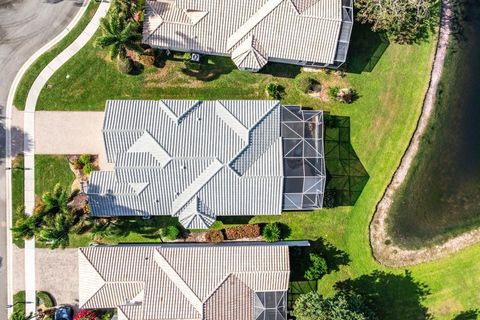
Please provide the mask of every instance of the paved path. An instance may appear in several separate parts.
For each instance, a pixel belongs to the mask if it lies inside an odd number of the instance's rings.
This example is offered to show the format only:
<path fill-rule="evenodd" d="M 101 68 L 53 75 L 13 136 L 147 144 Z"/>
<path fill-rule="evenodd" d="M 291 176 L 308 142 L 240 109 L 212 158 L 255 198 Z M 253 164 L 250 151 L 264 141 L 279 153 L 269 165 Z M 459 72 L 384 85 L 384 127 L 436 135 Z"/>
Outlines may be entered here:
<path fill-rule="evenodd" d="M 388 235 L 387 219 L 394 196 L 405 180 L 409 172 L 411 166 L 418 152 L 423 137 L 428 127 L 431 116 L 434 111 L 436 98 L 446 55 L 451 31 L 452 17 L 451 0 L 442 0 L 441 20 L 437 46 L 431 74 L 429 86 L 423 104 L 422 112 L 418 121 L 417 126 L 409 145 L 396 171 L 381 200 L 378 204 L 370 226 L 370 240 L 374 256 L 381 263 L 388 266 L 397 267 L 402 267 L 416 264 L 440 258 L 462 249 L 480 240 L 480 229 L 465 233 L 442 244 L 429 248 L 425 248 L 417 250 L 406 250 L 399 247 L 394 244 L 387 245 L 388 241 L 391 241 Z"/>
<path fill-rule="evenodd" d="M 90 39 L 99 27 L 100 19 L 106 15 L 110 3 L 104 0 L 100 5 L 94 16 L 85 29 L 74 42 L 50 62 L 42 71 L 36 79 L 31 87 L 27 97 L 24 115 L 24 130 L 26 142 L 25 146 L 29 144 L 35 146 L 35 109 L 38 98 L 42 89 L 51 76 L 67 61 L 79 51 Z M 24 187 L 25 201 L 25 210 L 26 214 L 31 215 L 33 211 L 35 202 L 34 179 L 34 156 L 35 152 L 34 148 L 25 147 L 24 149 L 24 157 L 25 179 Z M 35 239 L 25 241 L 25 288 L 27 301 L 35 301 Z M 26 313 L 35 312 L 35 303 L 26 305 Z"/>
<path fill-rule="evenodd" d="M 36 286 L 37 290 L 46 291 L 52 294 L 58 304 L 65 304 L 78 305 L 78 249 L 55 250 L 36 248 L 35 264 L 42 267 L 36 268 Z M 14 269 L 14 277 L 13 288 L 15 292 L 23 289 L 25 285 L 24 282 L 24 267 L 19 267 Z M 14 263 L 18 266 L 24 266 L 24 249 L 14 248 Z"/>
<path fill-rule="evenodd" d="M 8 115 L 6 111 L 7 99 L 11 85 L 19 70 L 38 48 L 50 41 L 64 29 L 80 9 L 80 5 L 83 0 L 67 0 L 59 1 L 37 0 L 0 0 L 0 108 L 0 145 L 0 319 L 7 319 L 6 303 L 11 303 L 11 296 L 8 292 L 7 270 L 11 274 L 12 264 L 7 253 L 10 241 L 7 237 L 8 222 L 10 210 L 7 210 L 7 183 L 10 187 L 10 172 L 6 173 L 5 167 L 10 167 L 7 163 L 5 137 L 6 139 L 6 123 L 8 119 Z M 10 132 L 21 138 L 21 133 L 15 128 L 10 128 Z"/>

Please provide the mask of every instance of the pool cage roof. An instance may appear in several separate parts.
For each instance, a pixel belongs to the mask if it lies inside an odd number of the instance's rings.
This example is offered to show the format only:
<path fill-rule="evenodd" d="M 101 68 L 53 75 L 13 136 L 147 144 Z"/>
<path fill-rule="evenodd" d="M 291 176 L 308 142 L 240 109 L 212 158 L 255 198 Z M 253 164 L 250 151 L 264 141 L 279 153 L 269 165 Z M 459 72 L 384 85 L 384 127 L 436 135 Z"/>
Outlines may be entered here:
<path fill-rule="evenodd" d="M 283 142 L 284 185 L 283 198 L 283 210 L 312 210 L 322 208 L 326 177 L 323 140 L 323 112 L 316 110 L 303 110 L 298 106 L 283 106 L 281 116 L 281 134 Z"/>
<path fill-rule="evenodd" d="M 254 320 L 286 320 L 287 302 L 287 292 L 276 292 L 256 292 L 254 299 Z"/>

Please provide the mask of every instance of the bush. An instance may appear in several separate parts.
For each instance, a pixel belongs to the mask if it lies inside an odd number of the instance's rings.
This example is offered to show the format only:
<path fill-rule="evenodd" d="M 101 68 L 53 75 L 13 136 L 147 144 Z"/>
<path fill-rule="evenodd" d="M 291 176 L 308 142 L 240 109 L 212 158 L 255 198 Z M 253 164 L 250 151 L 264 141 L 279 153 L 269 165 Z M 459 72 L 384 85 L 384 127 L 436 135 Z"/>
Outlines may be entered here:
<path fill-rule="evenodd" d="M 48 292 L 43 291 L 39 291 L 36 293 L 37 305 L 41 305 L 42 304 L 47 308 L 51 308 L 55 305 L 52 298 Z"/>
<path fill-rule="evenodd" d="M 217 243 L 222 242 L 224 241 L 224 237 L 222 232 L 218 230 L 210 230 L 206 232 L 205 237 L 206 241 L 211 242 Z"/>
<path fill-rule="evenodd" d="M 334 189 L 328 189 L 330 190 L 325 190 L 323 202 L 323 207 L 326 208 L 332 208 L 335 206 L 336 200 L 336 190 Z"/>
<path fill-rule="evenodd" d="M 340 101 L 349 104 L 351 103 L 356 99 L 357 95 L 356 91 L 352 88 L 344 88 L 340 90 L 337 96 Z"/>
<path fill-rule="evenodd" d="M 266 90 L 270 97 L 276 100 L 280 100 L 281 99 L 280 88 L 281 88 L 278 84 L 274 83 L 269 83 L 266 88 Z"/>
<path fill-rule="evenodd" d="M 165 238 L 169 240 L 177 240 L 180 234 L 180 229 L 176 226 L 175 225 L 171 225 L 160 229 L 160 234 L 162 238 Z"/>
<path fill-rule="evenodd" d="M 197 62 L 187 61 L 184 62 L 186 68 L 191 69 L 189 70 L 194 70 L 198 71 L 201 70 L 201 64 Z"/>
<path fill-rule="evenodd" d="M 84 165 L 82 170 L 85 175 L 88 175 L 95 169 L 92 163 L 86 163 L 88 164 Z"/>
<path fill-rule="evenodd" d="M 148 55 L 142 54 L 139 59 L 140 63 L 146 66 L 153 66 L 155 63 L 155 57 L 152 55 Z"/>
<path fill-rule="evenodd" d="M 340 91 L 339 87 L 335 86 L 334 87 L 330 87 L 328 91 L 328 93 L 329 97 L 333 99 L 337 99 L 338 97 L 339 91 Z"/>
<path fill-rule="evenodd" d="M 245 238 L 255 238 L 259 236 L 260 236 L 260 228 L 258 224 L 248 224 L 239 226 L 235 227 L 227 228 L 225 230 L 226 238 L 229 240 L 233 240 Z"/>
<path fill-rule="evenodd" d="M 85 165 L 89 163 L 91 163 L 92 159 L 91 155 L 87 154 L 83 154 L 79 157 L 78 161 L 82 164 Z"/>
<path fill-rule="evenodd" d="M 303 78 L 299 80 L 297 85 L 298 89 L 304 93 L 308 93 L 314 91 L 315 87 L 316 86 L 320 83 L 314 79 L 310 78 Z"/>
<path fill-rule="evenodd" d="M 281 236 L 281 231 L 279 225 L 276 223 L 270 223 L 265 226 L 262 233 L 263 237 L 264 240 L 268 242 L 275 242 L 280 240 Z"/>
<path fill-rule="evenodd" d="M 184 63 L 185 62 L 190 61 L 191 59 L 191 53 L 187 52 L 185 52 L 183 56 Z"/>
<path fill-rule="evenodd" d="M 97 316 L 93 311 L 86 309 L 82 309 L 77 312 L 74 317 L 73 320 L 95 320 Z"/>
<path fill-rule="evenodd" d="M 310 253 L 310 264 L 309 268 L 305 271 L 305 279 L 312 281 L 315 280 L 319 280 L 322 276 L 326 274 L 328 270 L 327 264 L 324 258 L 318 254 L 314 253 Z"/>
<path fill-rule="evenodd" d="M 132 60 L 130 58 L 127 58 L 123 59 L 119 59 L 118 62 L 118 67 L 119 71 L 125 74 L 129 74 L 133 72 L 134 68 L 134 64 Z"/>

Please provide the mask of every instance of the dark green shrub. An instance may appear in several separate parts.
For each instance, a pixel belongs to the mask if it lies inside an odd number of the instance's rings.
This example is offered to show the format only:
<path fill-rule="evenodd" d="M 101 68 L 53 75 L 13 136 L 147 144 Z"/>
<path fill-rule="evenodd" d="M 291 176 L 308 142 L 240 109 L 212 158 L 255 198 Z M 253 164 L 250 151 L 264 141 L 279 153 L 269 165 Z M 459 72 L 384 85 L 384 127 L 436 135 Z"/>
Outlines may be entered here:
<path fill-rule="evenodd" d="M 265 226 L 262 233 L 263 239 L 268 242 L 275 242 L 280 240 L 281 236 L 281 230 L 278 224 L 276 223 L 270 223 Z"/>
<path fill-rule="evenodd" d="M 278 84 L 274 83 L 269 83 L 266 88 L 266 90 L 270 97 L 276 100 L 281 100 L 280 87 Z"/>
<path fill-rule="evenodd" d="M 338 95 L 340 91 L 339 87 L 335 86 L 334 87 L 330 87 L 328 91 L 328 93 L 329 97 L 333 99 L 337 99 L 338 97 Z"/>
<path fill-rule="evenodd" d="M 51 308 L 55 305 L 53 300 L 51 296 L 48 292 L 42 291 L 38 291 L 36 294 L 37 304 L 38 306 L 43 304 L 46 308 Z"/>
<path fill-rule="evenodd" d="M 88 175 L 95 169 L 92 163 L 88 163 L 84 165 L 82 170 L 85 175 Z"/>
<path fill-rule="evenodd" d="M 90 154 L 82 154 L 79 158 L 78 160 L 81 164 L 85 165 L 89 163 L 91 163 L 92 158 Z"/>
<path fill-rule="evenodd" d="M 327 264 L 324 258 L 318 254 L 314 253 L 310 253 L 310 264 L 309 268 L 305 271 L 305 279 L 312 281 L 315 280 L 319 280 L 322 276 L 326 274 L 328 270 Z"/>
<path fill-rule="evenodd" d="M 175 225 L 171 225 L 160 229 L 160 233 L 161 237 L 170 240 L 177 240 L 180 234 L 180 229 Z"/>
<path fill-rule="evenodd" d="M 222 242 L 224 241 L 224 237 L 222 232 L 218 230 L 210 230 L 206 232 L 205 237 L 206 241 L 211 242 L 217 243 Z"/>
<path fill-rule="evenodd" d="M 130 74 L 132 73 L 134 69 L 134 65 L 133 61 L 129 58 L 124 58 L 126 59 L 119 59 L 118 62 L 118 67 L 119 71 L 125 74 Z"/>
<path fill-rule="evenodd" d="M 184 63 L 186 67 L 187 68 L 191 70 L 195 70 L 197 71 L 201 70 L 201 64 L 197 62 L 187 61 L 184 62 Z"/>

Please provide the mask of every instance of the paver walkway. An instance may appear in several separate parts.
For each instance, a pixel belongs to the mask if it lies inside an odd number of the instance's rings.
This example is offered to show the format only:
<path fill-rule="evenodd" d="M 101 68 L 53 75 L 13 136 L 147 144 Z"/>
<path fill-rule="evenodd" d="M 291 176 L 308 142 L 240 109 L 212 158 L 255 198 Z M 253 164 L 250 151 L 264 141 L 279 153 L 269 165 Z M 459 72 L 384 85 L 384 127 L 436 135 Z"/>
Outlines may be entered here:
<path fill-rule="evenodd" d="M 31 144 L 31 146 L 35 146 L 35 109 L 38 98 L 42 89 L 51 76 L 67 61 L 81 49 L 90 39 L 99 27 L 100 19 L 106 15 L 110 4 L 107 0 L 103 0 L 96 12 L 94 16 L 85 29 L 76 40 L 45 67 L 36 79 L 31 87 L 27 97 L 24 115 L 24 128 L 25 140 L 25 145 Z M 35 147 L 24 148 L 24 157 L 25 179 L 24 187 L 25 199 L 25 210 L 26 214 L 31 215 L 35 206 L 34 161 Z M 26 301 L 35 301 L 35 239 L 25 241 L 25 281 Z M 35 303 L 26 305 L 26 314 L 35 313 L 36 309 Z"/>

